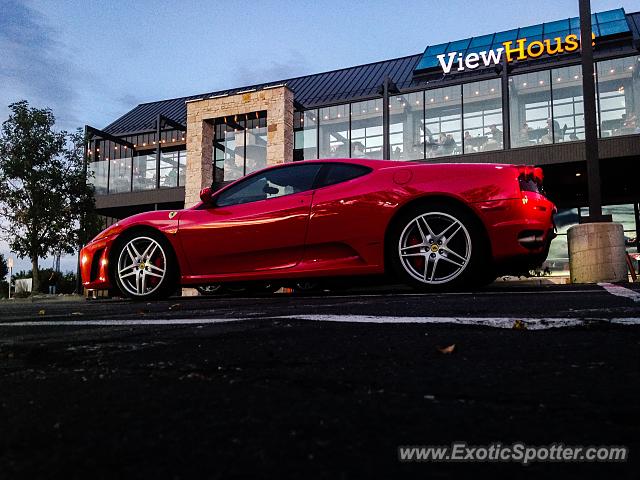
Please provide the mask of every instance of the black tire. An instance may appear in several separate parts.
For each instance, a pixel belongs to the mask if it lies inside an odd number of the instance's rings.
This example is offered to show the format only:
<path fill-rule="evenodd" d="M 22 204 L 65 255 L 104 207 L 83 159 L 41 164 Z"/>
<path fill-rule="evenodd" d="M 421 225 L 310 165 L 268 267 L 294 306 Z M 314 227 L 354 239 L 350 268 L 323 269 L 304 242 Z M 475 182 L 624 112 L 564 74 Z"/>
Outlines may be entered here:
<path fill-rule="evenodd" d="M 482 286 L 494 277 L 489 244 L 481 222 L 473 213 L 462 207 L 444 202 L 425 202 L 404 212 L 394 220 L 387 238 L 387 261 L 394 275 L 404 283 L 423 291 L 443 291 Z"/>
<path fill-rule="evenodd" d="M 171 245 L 161 232 L 151 229 L 145 229 L 123 234 L 116 242 L 110 258 L 110 275 L 122 294 L 134 300 L 140 301 L 167 298 L 176 291 L 179 281 L 179 270 L 176 257 Z M 143 257 L 145 248 L 150 245 L 149 258 Z M 145 279 L 138 284 L 138 276 Z"/>

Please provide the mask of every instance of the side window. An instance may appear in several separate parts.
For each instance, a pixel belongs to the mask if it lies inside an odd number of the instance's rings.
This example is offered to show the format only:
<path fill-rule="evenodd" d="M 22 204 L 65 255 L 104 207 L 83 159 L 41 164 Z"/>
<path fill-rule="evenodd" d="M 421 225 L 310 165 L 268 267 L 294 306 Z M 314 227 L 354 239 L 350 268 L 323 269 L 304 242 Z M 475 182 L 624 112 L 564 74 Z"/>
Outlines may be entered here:
<path fill-rule="evenodd" d="M 316 177 L 322 165 L 317 163 L 308 165 L 299 165 L 273 169 L 251 177 L 231 187 L 219 195 L 216 200 L 216 206 L 230 206 L 264 200 L 297 193 L 312 189 Z"/>
<path fill-rule="evenodd" d="M 364 175 L 370 172 L 370 168 L 360 165 L 348 164 L 335 163 L 331 164 L 327 164 L 323 173 L 323 175 L 319 183 L 318 187 L 322 187 L 332 185 L 350 180 Z"/>

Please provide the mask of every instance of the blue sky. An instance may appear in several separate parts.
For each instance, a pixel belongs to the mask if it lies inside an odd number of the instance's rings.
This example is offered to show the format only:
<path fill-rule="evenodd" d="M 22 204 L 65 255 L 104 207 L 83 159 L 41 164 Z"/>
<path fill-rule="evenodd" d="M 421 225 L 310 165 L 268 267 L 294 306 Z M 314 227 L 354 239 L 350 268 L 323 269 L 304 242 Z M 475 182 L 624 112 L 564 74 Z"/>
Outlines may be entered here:
<path fill-rule="evenodd" d="M 6 120 L 9 103 L 25 98 L 34 106 L 53 108 L 60 128 L 69 130 L 88 124 L 101 128 L 140 103 L 274 80 L 419 53 L 428 45 L 578 15 L 578 0 L 505 0 L 391 1 L 218 1 L 152 1 L 148 0 L 70 1 L 0 0 L 0 121 Z M 627 0 L 592 0 L 593 12 L 623 7 L 629 12 L 640 10 L 640 2 Z M 63 268 L 72 268 L 74 259 L 63 261 Z M 8 254 L 6 245 L 0 244 L 0 253 Z"/>

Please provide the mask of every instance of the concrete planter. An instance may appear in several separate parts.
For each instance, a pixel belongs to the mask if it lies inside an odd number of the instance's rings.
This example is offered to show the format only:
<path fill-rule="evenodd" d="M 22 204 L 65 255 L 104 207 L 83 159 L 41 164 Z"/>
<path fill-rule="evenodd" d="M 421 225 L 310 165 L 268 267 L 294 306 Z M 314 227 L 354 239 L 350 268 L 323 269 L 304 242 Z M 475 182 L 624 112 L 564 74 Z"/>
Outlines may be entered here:
<path fill-rule="evenodd" d="M 623 225 L 618 223 L 587 223 L 571 227 L 568 231 L 568 241 L 571 282 L 576 283 L 623 282 L 628 281 Z"/>

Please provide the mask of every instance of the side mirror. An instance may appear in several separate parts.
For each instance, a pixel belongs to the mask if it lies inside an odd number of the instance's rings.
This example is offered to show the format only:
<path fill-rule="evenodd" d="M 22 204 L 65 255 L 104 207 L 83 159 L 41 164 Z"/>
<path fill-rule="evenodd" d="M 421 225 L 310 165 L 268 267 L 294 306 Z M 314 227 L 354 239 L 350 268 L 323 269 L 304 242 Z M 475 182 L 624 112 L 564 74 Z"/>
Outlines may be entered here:
<path fill-rule="evenodd" d="M 210 187 L 206 187 L 200 190 L 200 197 L 201 201 L 205 204 L 207 204 L 211 203 L 212 197 L 212 190 Z"/>

